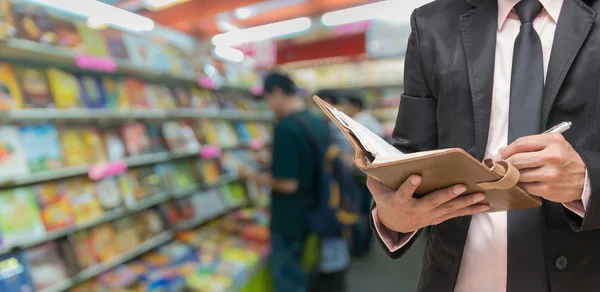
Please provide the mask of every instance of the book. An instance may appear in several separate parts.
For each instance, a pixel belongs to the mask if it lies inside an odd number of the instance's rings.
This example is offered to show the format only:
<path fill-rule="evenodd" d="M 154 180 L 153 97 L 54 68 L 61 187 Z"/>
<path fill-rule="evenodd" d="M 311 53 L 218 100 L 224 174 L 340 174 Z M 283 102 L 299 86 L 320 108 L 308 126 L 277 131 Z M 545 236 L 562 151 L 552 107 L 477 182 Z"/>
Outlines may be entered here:
<path fill-rule="evenodd" d="M 54 30 L 56 37 L 56 45 L 66 48 L 73 49 L 77 49 L 83 46 L 83 40 L 79 33 L 79 31 L 73 20 L 69 18 L 59 17 L 50 17 L 53 24 Z"/>
<path fill-rule="evenodd" d="M 102 29 L 101 33 L 104 38 L 105 43 L 109 53 L 111 57 L 122 59 L 129 59 L 129 53 L 125 45 L 123 38 L 123 32 L 119 30 L 112 28 Z"/>
<path fill-rule="evenodd" d="M 165 184 L 169 189 L 175 189 L 179 187 L 175 178 L 176 176 L 176 167 L 174 163 L 170 162 L 169 163 L 165 163 L 157 164 L 154 166 L 154 172 L 161 177 L 162 177 Z"/>
<path fill-rule="evenodd" d="M 77 128 L 61 128 L 59 133 L 61 148 L 62 153 L 64 153 L 64 162 L 65 166 L 72 167 L 77 166 L 84 165 L 89 163 L 88 156 L 88 150 L 82 138 L 82 133 L 81 129 Z"/>
<path fill-rule="evenodd" d="M 147 130 L 144 124 L 140 123 L 128 123 L 130 124 L 123 125 L 121 129 L 122 134 L 121 135 L 125 144 L 128 154 L 132 156 L 138 155 L 150 152 L 151 142 L 150 138 L 148 135 Z"/>
<path fill-rule="evenodd" d="M 139 235 L 135 227 L 136 224 L 133 217 L 126 217 L 115 221 L 114 225 L 116 234 L 115 238 L 115 242 L 120 251 L 123 252 L 134 248 L 141 243 Z"/>
<path fill-rule="evenodd" d="M 175 86 L 171 88 L 171 90 L 178 103 L 179 107 L 184 108 L 188 108 L 192 107 L 191 95 L 189 89 L 185 87 L 181 86 Z"/>
<path fill-rule="evenodd" d="M 138 180 L 139 172 L 138 170 L 133 170 L 121 175 L 117 178 L 120 192 L 127 208 L 131 209 L 135 208 L 139 201 L 143 199 L 146 195 L 140 185 Z"/>
<path fill-rule="evenodd" d="M 48 12 L 45 7 L 22 1 L 13 1 L 13 14 L 16 31 L 15 37 L 18 38 L 46 44 L 56 44 L 56 35 L 54 32 L 54 25 Z"/>
<path fill-rule="evenodd" d="M 26 155 L 23 146 L 21 142 L 18 128 L 13 126 L 0 126 L 0 179 L 2 179 L 24 175 L 29 172 Z"/>
<path fill-rule="evenodd" d="M 91 242 L 91 237 L 88 230 L 83 230 L 72 234 L 68 236 L 69 243 L 70 243 L 74 252 L 77 263 L 77 265 L 81 270 L 86 269 L 94 265 L 98 262 L 95 254 L 95 250 Z"/>
<path fill-rule="evenodd" d="M 74 224 L 75 220 L 74 220 L 65 183 L 60 181 L 34 185 L 32 188 L 40 208 L 40 215 L 45 227 L 46 231 L 51 231 L 71 226 Z"/>
<path fill-rule="evenodd" d="M 83 43 L 83 52 L 90 55 L 100 57 L 105 57 L 109 56 L 108 49 L 104 38 L 100 30 L 91 28 L 84 22 L 78 22 L 75 24 Z"/>
<path fill-rule="evenodd" d="M 480 203 L 491 207 L 487 212 L 503 211 L 538 207 L 542 204 L 539 199 L 531 195 L 516 185 L 519 177 L 519 171 L 508 162 L 489 159 L 480 162 L 463 150 L 456 148 L 441 149 L 405 154 L 394 147 L 362 125 L 316 96 L 313 98 L 317 104 L 344 134 L 355 150 L 354 161 L 359 169 L 392 189 L 398 189 L 403 182 L 412 174 L 421 174 L 422 182 L 415 192 L 415 197 L 421 197 L 431 192 L 460 183 L 467 186 L 466 194 L 477 192 L 483 192 L 487 194 L 486 199 Z"/>
<path fill-rule="evenodd" d="M 76 224 L 83 224 L 85 223 L 101 217 L 104 212 L 96 196 L 96 189 L 93 183 L 89 180 L 85 178 L 75 178 L 67 181 L 67 187 L 69 199 Z"/>
<path fill-rule="evenodd" d="M 90 229 L 88 240 L 91 247 L 92 251 L 96 258 L 100 262 L 104 262 L 109 260 L 119 255 L 120 253 L 119 247 L 115 243 L 116 237 L 114 227 L 109 223 L 104 223 L 104 224 L 96 226 Z"/>
<path fill-rule="evenodd" d="M 125 146 L 120 136 L 116 130 L 108 130 L 103 133 L 104 144 L 107 151 L 107 157 L 109 161 L 115 161 L 124 159 L 126 156 L 126 151 Z"/>
<path fill-rule="evenodd" d="M 54 242 L 48 242 L 26 250 L 24 256 L 24 257 L 30 268 L 30 275 L 37 290 L 41 290 L 68 278 L 67 268 L 65 263 L 60 256 L 58 248 Z"/>
<path fill-rule="evenodd" d="M 106 97 L 102 83 L 100 79 L 95 77 L 79 75 L 77 77 L 79 85 L 80 91 L 80 98 L 83 103 L 87 108 L 92 109 L 98 109 L 107 107 L 107 102 Z"/>
<path fill-rule="evenodd" d="M 33 68 L 21 66 L 14 66 L 21 90 L 23 99 L 23 108 L 54 108 L 55 106 L 51 93 L 51 91 L 47 80 L 45 70 L 38 68 Z"/>
<path fill-rule="evenodd" d="M 0 291 L 17 291 L 28 292 L 35 291 L 35 287 L 31 278 L 28 272 L 29 266 L 24 258 L 23 252 L 19 251 L 11 252 L 6 254 L 0 255 Z"/>
<path fill-rule="evenodd" d="M 63 166 L 63 160 L 58 132 L 54 126 L 50 124 L 41 124 L 37 125 L 25 125 L 20 127 L 19 132 L 20 138 L 27 160 L 30 172 L 36 172 L 57 169 Z"/>
<path fill-rule="evenodd" d="M 40 212 L 34 195 L 30 187 L 21 187 L 13 189 L 0 191 L 0 229 L 2 232 L 3 245 L 10 246 L 19 245 L 41 237 L 45 234 L 44 226 L 40 217 Z"/>
<path fill-rule="evenodd" d="M 56 68 L 51 68 L 47 70 L 47 76 L 56 107 L 59 109 L 65 109 L 80 108 L 81 106 L 79 98 L 80 91 L 77 79 L 73 74 Z"/>
<path fill-rule="evenodd" d="M 146 96 L 146 84 L 142 81 L 137 79 L 129 78 L 124 79 L 124 87 L 125 93 L 129 100 L 132 109 L 146 109 L 150 108 L 150 104 Z"/>
<path fill-rule="evenodd" d="M 96 192 L 98 201 L 104 210 L 106 211 L 118 208 L 122 205 L 122 199 L 121 195 L 117 181 L 114 177 L 108 177 L 96 182 Z"/>
<path fill-rule="evenodd" d="M 82 132 L 82 136 L 83 142 L 87 150 L 87 159 L 90 164 L 97 164 L 102 163 L 107 161 L 107 155 L 105 149 L 103 140 L 101 134 L 98 129 L 90 127 L 85 127 Z"/>
<path fill-rule="evenodd" d="M 23 99 L 21 91 L 18 83 L 16 77 L 13 67 L 10 63 L 0 62 L 0 111 L 4 111 L 14 109 L 18 109 L 23 107 Z"/>
<path fill-rule="evenodd" d="M 153 153 L 161 152 L 166 151 L 166 148 L 163 142 L 163 138 L 161 134 L 161 126 L 157 124 L 150 123 L 146 125 L 147 127 L 147 133 L 150 140 L 150 147 L 149 151 Z"/>
<path fill-rule="evenodd" d="M 200 151 L 200 146 L 192 128 L 184 123 L 175 121 L 170 121 L 163 123 L 162 130 L 163 136 L 167 145 L 172 152 L 189 152 Z"/>
<path fill-rule="evenodd" d="M 123 79 L 119 78 L 114 78 L 106 77 L 102 79 L 102 80 L 107 102 L 107 108 L 112 109 L 116 109 L 121 110 L 128 109 L 131 107 L 128 96 L 125 91 L 125 87 Z"/>

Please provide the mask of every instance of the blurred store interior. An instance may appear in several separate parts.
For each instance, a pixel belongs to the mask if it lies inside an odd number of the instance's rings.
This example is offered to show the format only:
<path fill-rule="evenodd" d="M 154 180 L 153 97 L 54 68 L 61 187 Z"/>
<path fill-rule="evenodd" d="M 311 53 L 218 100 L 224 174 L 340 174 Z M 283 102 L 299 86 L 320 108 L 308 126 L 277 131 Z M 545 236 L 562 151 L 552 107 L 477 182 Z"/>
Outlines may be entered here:
<path fill-rule="evenodd" d="M 0 257 L 0 291 L 199 291 L 274 292 L 271 279 L 269 222 L 270 189 L 240 176 L 240 168 L 261 170 L 259 154 L 269 154 L 272 148 L 273 127 L 277 122 L 264 100 L 263 78 L 275 69 L 292 77 L 310 109 L 315 109 L 311 96 L 320 89 L 331 89 L 343 95 L 350 92 L 361 98 L 364 110 L 377 119 L 386 139 L 391 137 L 403 87 L 403 58 L 410 31 L 409 19 L 413 9 L 430 1 L 421 0 L 0 0 Z M 345 271 L 345 286 L 339 291 L 412 291 L 417 277 L 423 242 L 402 260 L 390 261 L 372 238 L 363 254 L 354 256 Z M 312 235 L 303 252 L 307 274 L 318 273 L 319 239 Z"/>

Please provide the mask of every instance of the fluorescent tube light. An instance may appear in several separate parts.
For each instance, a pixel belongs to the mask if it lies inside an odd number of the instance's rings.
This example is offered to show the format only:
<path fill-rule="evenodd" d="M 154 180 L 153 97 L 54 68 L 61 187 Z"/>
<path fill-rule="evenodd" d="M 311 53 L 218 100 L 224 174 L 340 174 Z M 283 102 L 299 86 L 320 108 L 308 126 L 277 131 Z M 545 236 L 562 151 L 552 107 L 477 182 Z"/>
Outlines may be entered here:
<path fill-rule="evenodd" d="M 212 43 L 216 46 L 235 46 L 247 43 L 254 42 L 300 32 L 307 30 L 311 27 L 311 21 L 308 17 L 304 17 L 258 26 L 225 33 L 216 35 L 212 38 Z"/>
<path fill-rule="evenodd" d="M 143 0 L 143 7 L 144 7 L 150 10 L 155 11 L 165 9 L 174 5 L 184 3 L 182 2 L 186 2 L 189 0 Z"/>
<path fill-rule="evenodd" d="M 31 0 L 42 5 L 56 8 L 91 19 L 91 23 L 95 25 L 106 24 L 112 25 L 124 29 L 135 31 L 151 31 L 154 27 L 154 22 L 150 19 L 134 13 L 94 0 L 79 0 L 75 1 L 71 0 Z"/>
<path fill-rule="evenodd" d="M 335 11 L 324 14 L 321 18 L 322 23 L 327 26 L 334 26 L 373 19 L 383 19 L 397 21 L 408 21 L 412 11 L 416 8 L 432 1 L 433 0 L 413 0 L 409 1 L 403 0 L 388 0 Z"/>
<path fill-rule="evenodd" d="M 225 46 L 217 46 L 214 50 L 214 54 L 218 57 L 224 60 L 238 63 L 243 61 L 244 59 L 244 53 L 241 51 L 237 49 Z"/>

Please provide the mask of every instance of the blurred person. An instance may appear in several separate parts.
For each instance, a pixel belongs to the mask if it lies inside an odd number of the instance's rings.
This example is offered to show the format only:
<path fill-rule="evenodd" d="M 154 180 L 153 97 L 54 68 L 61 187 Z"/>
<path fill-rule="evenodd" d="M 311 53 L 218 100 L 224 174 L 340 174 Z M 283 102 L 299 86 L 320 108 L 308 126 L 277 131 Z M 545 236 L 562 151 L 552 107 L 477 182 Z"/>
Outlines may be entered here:
<path fill-rule="evenodd" d="M 505 292 L 538 291 L 571 292 L 599 291 L 600 279 L 598 244 L 600 240 L 600 155 L 597 132 L 600 126 L 597 82 L 599 66 L 596 62 L 600 40 L 600 2 L 591 0 L 449 0 L 432 2 L 415 10 L 411 17 L 411 30 L 405 58 L 404 89 L 393 138 L 393 146 L 406 153 L 453 147 L 461 148 L 480 161 L 486 157 L 501 157 L 520 170 L 519 186 L 542 199 L 542 207 L 504 212 L 484 213 L 490 207 L 476 204 L 486 198 L 484 193 L 465 194 L 467 187 L 459 184 L 416 198 L 412 196 L 421 183 L 420 175 L 412 175 L 395 191 L 370 178 L 368 184 L 374 198 L 372 227 L 377 232 L 381 246 L 391 258 L 400 258 L 417 240 L 423 227 L 433 225 L 425 247 L 420 276 L 415 291 L 435 292 L 442 291 L 467 292 L 476 291 Z M 563 133 L 539 134 L 563 121 L 573 121 L 571 129 Z"/>
<path fill-rule="evenodd" d="M 364 126 L 371 131 L 377 135 L 382 137 L 384 133 L 380 122 L 367 111 L 366 110 L 365 102 L 363 96 L 357 93 L 347 93 L 345 98 L 346 104 L 344 107 L 344 112 L 360 124 Z"/>
<path fill-rule="evenodd" d="M 367 179 L 367 175 L 353 165 L 354 171 L 353 170 L 354 178 L 360 190 L 361 200 L 360 199 L 361 212 L 363 220 L 353 228 L 352 237 L 352 256 L 364 256 L 369 252 L 373 236 L 370 230 L 369 222 L 370 216 L 370 206 L 372 198 L 371 194 L 366 184 Z M 383 134 L 383 129 L 379 121 L 369 113 L 366 109 L 364 98 L 360 93 L 352 92 L 345 93 L 345 105 L 343 109 L 346 114 L 360 124 L 364 126 L 375 134 L 381 137 Z"/>
<path fill-rule="evenodd" d="M 302 98 L 298 96 L 295 83 L 286 75 L 279 73 L 271 73 L 264 79 L 264 89 L 266 102 L 277 118 L 272 146 L 271 173 L 251 173 L 245 170 L 243 175 L 259 184 L 271 187 L 271 237 L 272 251 L 270 260 L 275 292 L 303 292 L 308 290 L 308 276 L 302 268 L 302 259 L 307 238 L 311 230 L 308 221 L 308 215 L 315 206 L 319 188 L 316 176 L 320 153 L 310 144 L 308 134 L 298 120 L 298 118 L 309 125 L 313 133 L 319 140 L 328 141 L 327 127 L 322 120 L 316 117 L 308 111 Z"/>

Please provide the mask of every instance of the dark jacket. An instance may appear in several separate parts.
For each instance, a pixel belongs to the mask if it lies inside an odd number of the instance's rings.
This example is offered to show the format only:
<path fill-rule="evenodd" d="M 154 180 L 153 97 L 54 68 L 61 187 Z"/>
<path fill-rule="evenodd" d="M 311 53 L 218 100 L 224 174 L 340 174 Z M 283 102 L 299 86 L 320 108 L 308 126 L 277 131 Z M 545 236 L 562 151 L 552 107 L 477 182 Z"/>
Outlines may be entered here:
<path fill-rule="evenodd" d="M 404 89 L 393 140 L 395 146 L 405 152 L 456 147 L 463 149 L 478 159 L 483 159 L 490 122 L 497 24 L 497 0 L 438 0 L 414 11 L 411 20 L 412 31 L 406 52 Z M 540 269 L 546 269 L 550 288 L 552 292 L 600 291 L 600 181 L 600 106 L 599 99 L 600 63 L 600 1 L 564 0 L 557 27 L 546 79 L 542 119 L 544 128 L 566 121 L 574 122 L 572 128 L 563 134 L 585 161 L 591 184 L 591 198 L 583 219 L 567 210 L 560 204 L 544 201 L 539 217 L 543 221 L 538 230 L 543 238 L 545 265 L 540 263 Z M 453 219 L 433 227 L 427 241 L 416 291 L 437 292 L 452 292 L 455 286 L 471 217 Z M 392 254 L 382 245 L 391 258 L 398 258 L 405 254 L 418 236 L 414 236 L 411 242 Z M 535 291 L 527 288 L 526 283 L 517 283 L 510 292 Z M 526 257 L 512 259 L 509 255 L 508 262 L 528 261 Z M 516 268 L 509 273 L 536 273 Z"/>

